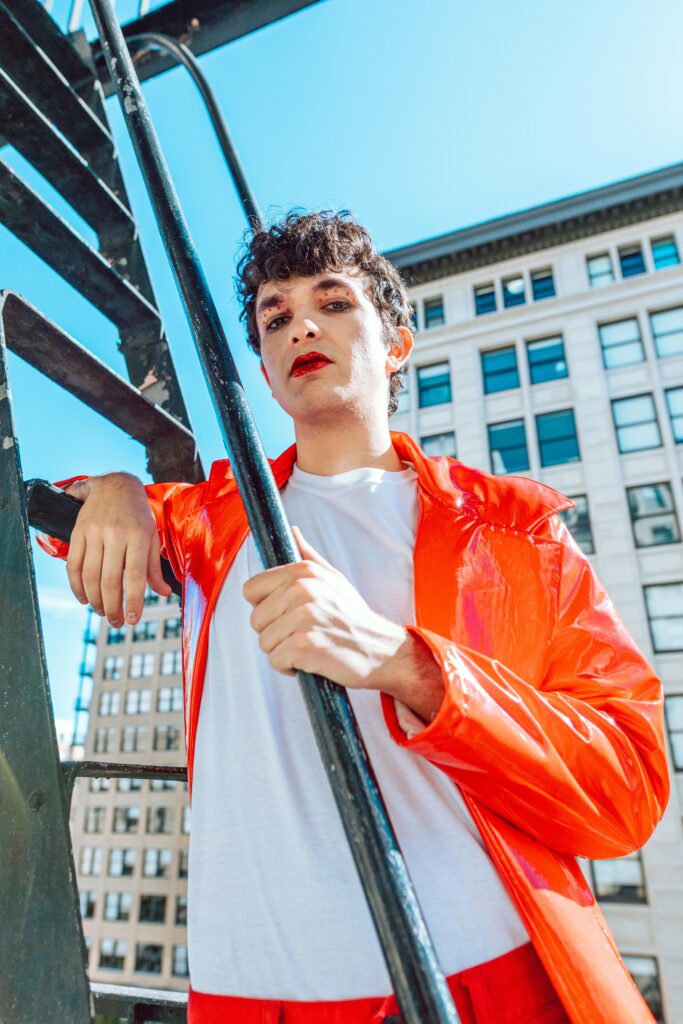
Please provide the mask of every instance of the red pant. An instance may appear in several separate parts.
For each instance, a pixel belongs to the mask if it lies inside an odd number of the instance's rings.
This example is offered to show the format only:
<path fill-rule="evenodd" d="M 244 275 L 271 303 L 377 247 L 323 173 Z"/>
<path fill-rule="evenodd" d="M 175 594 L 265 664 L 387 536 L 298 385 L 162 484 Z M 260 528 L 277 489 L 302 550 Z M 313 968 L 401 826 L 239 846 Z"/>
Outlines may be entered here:
<path fill-rule="evenodd" d="M 562 1006 L 532 945 L 529 943 L 505 955 L 454 975 L 447 979 L 462 1024 L 570 1024 L 570 1020 Z M 394 996 L 319 1003 L 250 999 L 228 996 L 212 996 L 191 990 L 188 1005 L 188 1024 L 383 1024 L 399 1024 L 401 1018 Z"/>

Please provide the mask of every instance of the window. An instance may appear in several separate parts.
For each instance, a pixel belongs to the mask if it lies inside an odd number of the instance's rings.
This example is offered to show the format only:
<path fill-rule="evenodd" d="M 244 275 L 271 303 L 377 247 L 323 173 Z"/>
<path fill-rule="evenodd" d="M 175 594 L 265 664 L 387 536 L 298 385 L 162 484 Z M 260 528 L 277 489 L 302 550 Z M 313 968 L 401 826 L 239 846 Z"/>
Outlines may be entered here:
<path fill-rule="evenodd" d="M 456 457 L 455 435 L 453 431 L 449 431 L 438 434 L 422 437 L 420 443 L 425 454 L 429 456 L 436 456 L 443 455 L 452 457 Z"/>
<path fill-rule="evenodd" d="M 489 425 L 488 430 L 489 445 L 493 472 L 497 474 L 513 473 L 529 469 L 529 462 L 524 421 L 521 419 Z"/>
<path fill-rule="evenodd" d="M 183 808 L 182 813 L 181 832 L 184 834 L 190 834 L 191 810 L 190 805 L 186 804 Z"/>
<path fill-rule="evenodd" d="M 144 851 L 143 870 L 143 876 L 163 878 L 167 877 L 168 869 L 172 859 L 172 851 L 168 849 L 147 849 Z"/>
<path fill-rule="evenodd" d="M 118 715 L 120 704 L 120 695 L 118 691 L 106 691 L 101 693 L 98 706 L 98 714 L 102 716 Z"/>
<path fill-rule="evenodd" d="M 406 371 L 402 377 L 403 385 L 397 396 L 398 404 L 394 415 L 400 415 L 409 411 L 410 407 L 410 385 L 409 374 L 406 367 Z"/>
<path fill-rule="evenodd" d="M 658 653 L 683 650 L 683 582 L 647 586 L 644 588 L 646 604 L 654 650 Z"/>
<path fill-rule="evenodd" d="M 560 411 L 537 415 L 536 422 L 541 461 L 541 466 L 547 467 L 580 460 L 580 455 L 573 410 L 569 409 Z"/>
<path fill-rule="evenodd" d="M 79 890 L 79 904 L 81 916 L 84 919 L 94 919 L 96 907 L 96 893 L 92 891 Z"/>
<path fill-rule="evenodd" d="M 424 320 L 425 330 L 445 323 L 443 299 L 441 296 L 424 301 Z"/>
<path fill-rule="evenodd" d="M 104 826 L 106 807 L 87 807 L 85 812 L 84 833 L 102 833 L 104 830 Z"/>
<path fill-rule="evenodd" d="M 148 607 L 151 606 L 157 605 L 159 601 L 159 595 L 157 594 L 148 587 L 147 587 L 145 592 L 144 599 L 144 606 Z"/>
<path fill-rule="evenodd" d="M 145 943 L 137 943 L 136 948 L 135 965 L 134 970 L 138 973 L 152 973 L 161 974 L 163 948 L 161 945 Z"/>
<path fill-rule="evenodd" d="M 683 306 L 649 314 L 655 346 L 657 354 L 660 358 L 683 353 Z"/>
<path fill-rule="evenodd" d="M 146 739 L 147 727 L 127 726 L 122 731 L 120 750 L 125 753 L 144 752 L 146 748 Z"/>
<path fill-rule="evenodd" d="M 114 848 L 110 850 L 109 857 L 108 873 L 110 877 L 133 876 L 136 860 L 136 852 L 134 849 Z"/>
<path fill-rule="evenodd" d="M 157 620 L 141 620 L 133 627 L 133 641 L 142 641 L 155 639 L 157 634 Z"/>
<path fill-rule="evenodd" d="M 420 408 L 451 402 L 450 364 L 446 361 L 428 366 L 418 367 L 417 371 L 419 396 L 418 401 Z"/>
<path fill-rule="evenodd" d="M 178 875 L 178 879 L 187 879 L 188 875 L 188 867 L 189 855 L 187 850 L 179 850 Z"/>
<path fill-rule="evenodd" d="M 519 387 L 519 380 L 515 346 L 507 346 L 507 347 L 481 353 L 482 367 L 484 386 L 484 393 L 489 394 Z"/>
<path fill-rule="evenodd" d="M 171 593 L 166 599 L 166 605 L 180 605 L 180 596 L 176 593 Z"/>
<path fill-rule="evenodd" d="M 141 791 L 142 787 L 142 780 L 138 778 L 119 778 L 117 781 L 117 790 L 121 792 Z"/>
<path fill-rule="evenodd" d="M 153 652 L 142 654 L 135 654 L 130 656 L 129 671 L 129 678 L 136 678 L 153 676 L 154 672 L 155 657 Z"/>
<path fill-rule="evenodd" d="M 602 287 L 609 284 L 615 280 L 615 276 L 610 255 L 605 253 L 587 258 L 587 267 L 590 287 L 595 288 Z"/>
<path fill-rule="evenodd" d="M 585 554 L 592 554 L 595 550 L 586 495 L 576 495 L 572 499 L 575 503 L 575 507 L 559 512 L 559 516 L 569 530 L 578 545 Z"/>
<path fill-rule="evenodd" d="M 524 304 L 526 300 L 524 280 L 520 274 L 516 276 L 504 279 L 502 283 L 503 291 L 503 301 L 506 308 Z"/>
<path fill-rule="evenodd" d="M 418 315 L 417 306 L 411 302 L 410 307 L 410 327 L 413 334 L 417 333 L 418 329 Z"/>
<path fill-rule="evenodd" d="M 154 734 L 154 741 L 153 746 L 154 750 L 175 751 L 180 749 L 180 728 L 173 725 L 162 725 L 155 727 Z"/>
<path fill-rule="evenodd" d="M 172 975 L 179 977 L 188 977 L 189 973 L 187 949 L 186 945 L 173 945 L 173 956 Z"/>
<path fill-rule="evenodd" d="M 177 675 L 181 673 L 182 669 L 182 655 L 180 650 L 174 651 L 164 651 L 161 657 L 160 674 L 165 676 L 170 675 Z"/>
<path fill-rule="evenodd" d="M 130 913 L 132 904 L 132 895 L 128 892 L 107 892 L 105 898 L 103 916 L 105 920 L 112 921 L 128 921 L 130 917 Z"/>
<path fill-rule="evenodd" d="M 150 807 L 147 809 L 146 826 L 146 832 L 149 834 L 170 834 L 173 829 L 173 808 L 169 807 L 162 806 L 158 807 Z"/>
<path fill-rule="evenodd" d="M 114 807 L 113 824 L 113 832 L 118 833 L 133 833 L 137 831 L 140 815 L 140 810 L 138 806 Z"/>
<path fill-rule="evenodd" d="M 668 731 L 674 767 L 676 771 L 683 771 L 683 694 L 669 695 L 665 697 L 666 720 Z"/>
<path fill-rule="evenodd" d="M 118 644 L 124 642 L 126 633 L 125 632 L 125 627 L 109 627 L 107 635 L 107 644 Z"/>
<path fill-rule="evenodd" d="M 188 901 L 187 896 L 181 895 L 176 898 L 176 902 L 175 925 L 187 925 L 187 905 Z"/>
<path fill-rule="evenodd" d="M 527 354 L 531 383 L 535 384 L 568 377 L 568 371 L 563 340 L 561 336 L 553 336 L 545 338 L 527 342 Z"/>
<path fill-rule="evenodd" d="M 607 324 L 598 325 L 604 367 L 610 369 L 641 362 L 645 359 L 638 320 L 634 317 Z"/>
<path fill-rule="evenodd" d="M 103 667 L 102 678 L 105 680 L 120 680 L 123 675 L 124 660 L 123 656 L 107 655 L 103 661 Z"/>
<path fill-rule="evenodd" d="M 110 778 L 96 778 L 90 778 L 89 783 L 89 791 L 94 792 L 107 791 L 110 787 Z"/>
<path fill-rule="evenodd" d="M 85 876 L 96 876 L 101 874 L 103 862 L 103 849 L 100 847 L 84 846 L 81 850 L 80 861 L 80 873 Z"/>
<path fill-rule="evenodd" d="M 110 728 L 100 727 L 95 730 L 94 743 L 93 749 L 95 753 L 105 753 L 113 751 L 116 740 L 116 728 Z"/>
<path fill-rule="evenodd" d="M 497 306 L 496 302 L 495 285 L 492 283 L 474 287 L 475 311 L 476 315 L 482 315 L 496 311 Z"/>
<path fill-rule="evenodd" d="M 163 638 L 176 638 L 181 636 L 181 618 L 179 616 L 174 618 L 168 618 L 164 620 L 163 629 Z"/>
<path fill-rule="evenodd" d="M 642 864 L 639 851 L 623 857 L 612 859 L 592 861 L 591 866 L 596 897 L 603 902 L 642 903 L 646 902 L 646 895 Z"/>
<path fill-rule="evenodd" d="M 127 953 L 127 941 L 120 939 L 104 938 L 100 940 L 99 949 L 99 967 L 114 970 L 123 970 L 124 966 L 125 957 Z"/>
<path fill-rule="evenodd" d="M 183 710 L 183 691 L 181 686 L 173 687 L 161 687 L 158 692 L 157 697 L 157 712 L 178 712 Z"/>
<path fill-rule="evenodd" d="M 679 264 L 680 260 L 676 242 L 672 234 L 651 241 L 651 245 L 654 265 L 656 270 Z"/>
<path fill-rule="evenodd" d="M 627 494 L 636 547 L 645 547 L 663 544 L 675 543 L 681 540 L 671 488 L 667 482 L 628 488 Z"/>
<path fill-rule="evenodd" d="M 552 268 L 546 268 L 544 269 L 531 272 L 531 277 L 532 293 L 534 301 L 538 301 L 555 296 L 555 289 Z"/>
<path fill-rule="evenodd" d="M 154 923 L 161 924 L 165 923 L 166 913 L 166 904 L 167 900 L 166 896 L 154 895 L 143 895 L 140 897 L 139 918 L 140 923 Z"/>
<path fill-rule="evenodd" d="M 152 779 L 149 783 L 150 791 L 174 791 L 177 785 L 176 781 L 169 779 Z"/>
<path fill-rule="evenodd" d="M 618 250 L 622 276 L 626 278 L 644 273 L 646 269 L 642 251 L 640 244 L 635 244 L 622 247 Z"/>
<path fill-rule="evenodd" d="M 663 1008 L 657 962 L 655 958 L 650 956 L 638 956 L 624 955 L 623 960 L 652 1014 L 657 1024 L 664 1024 Z"/>
<path fill-rule="evenodd" d="M 683 387 L 666 390 L 666 397 L 675 443 L 683 443 Z"/>
<path fill-rule="evenodd" d="M 619 451 L 624 453 L 658 447 L 662 445 L 653 399 L 650 394 L 636 396 L 612 401 L 612 409 L 616 432 Z"/>
<path fill-rule="evenodd" d="M 140 714 L 149 713 L 151 710 L 152 698 L 151 700 L 152 693 L 151 689 L 146 689 L 140 690 L 134 689 L 128 691 L 126 695 L 125 714 Z"/>

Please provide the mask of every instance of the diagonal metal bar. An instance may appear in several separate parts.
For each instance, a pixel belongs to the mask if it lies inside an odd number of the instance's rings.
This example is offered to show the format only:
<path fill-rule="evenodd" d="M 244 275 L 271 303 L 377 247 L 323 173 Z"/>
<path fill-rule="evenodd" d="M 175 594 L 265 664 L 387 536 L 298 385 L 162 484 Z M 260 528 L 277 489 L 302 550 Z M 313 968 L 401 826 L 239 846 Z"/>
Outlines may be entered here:
<path fill-rule="evenodd" d="M 300 558 L 220 321 L 175 192 L 126 45 L 109 0 L 90 0 L 106 59 L 179 288 L 260 557 L 266 567 L 290 563 Z M 299 671 L 298 678 L 321 756 L 329 779 L 406 1024 L 455 1024 L 458 1019 L 362 740 L 345 690 L 328 680 Z"/>
<path fill-rule="evenodd" d="M 177 479 L 198 482 L 205 478 L 192 432 L 162 408 L 148 400 L 143 393 L 41 314 L 22 297 L 12 292 L 0 292 L 0 316 L 3 322 L 7 347 L 55 383 L 61 386 L 145 447 L 148 454 L 148 467 L 154 479 L 168 479 L 171 473 Z"/>
<path fill-rule="evenodd" d="M 78 898 L 67 818 L 63 805 L 63 789 L 43 645 L 20 462 L 13 421 L 2 325 L 0 321 L 0 568 L 0 876 L 0 1020 L 14 1024 L 36 1024 L 45 1020 L 87 1024 L 91 1021 L 85 949 L 78 911 Z"/>

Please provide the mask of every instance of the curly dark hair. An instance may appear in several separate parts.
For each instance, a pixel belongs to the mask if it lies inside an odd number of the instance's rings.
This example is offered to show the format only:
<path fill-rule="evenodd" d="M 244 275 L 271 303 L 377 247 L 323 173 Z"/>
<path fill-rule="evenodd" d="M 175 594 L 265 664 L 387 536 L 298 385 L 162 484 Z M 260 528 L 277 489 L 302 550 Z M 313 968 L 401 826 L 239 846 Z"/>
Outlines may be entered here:
<path fill-rule="evenodd" d="M 260 356 L 260 345 L 255 314 L 256 297 L 259 286 L 267 281 L 283 281 L 294 275 L 311 276 L 328 271 L 340 271 L 356 266 L 366 278 L 366 294 L 373 303 L 383 324 L 385 345 L 389 348 L 395 337 L 395 327 L 402 326 L 411 328 L 411 310 L 404 283 L 397 270 L 375 247 L 369 233 L 348 210 L 307 212 L 292 210 L 283 219 L 265 228 L 258 227 L 247 232 L 237 266 L 235 288 L 242 307 L 239 318 L 245 322 L 248 344 Z M 391 374 L 389 384 L 388 415 L 396 411 L 399 392 L 403 389 L 406 365 Z"/>

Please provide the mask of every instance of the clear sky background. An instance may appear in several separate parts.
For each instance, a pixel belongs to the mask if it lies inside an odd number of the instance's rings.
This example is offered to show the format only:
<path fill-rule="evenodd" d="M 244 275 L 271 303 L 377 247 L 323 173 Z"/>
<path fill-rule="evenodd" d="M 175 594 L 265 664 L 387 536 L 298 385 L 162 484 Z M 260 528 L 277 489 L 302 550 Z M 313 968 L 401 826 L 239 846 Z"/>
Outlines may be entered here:
<path fill-rule="evenodd" d="M 200 58 L 202 66 L 216 92 L 256 196 L 269 215 L 276 216 L 294 207 L 352 209 L 385 250 L 683 160 L 683 4 L 678 0 L 579 0 L 570 5 L 534 0 L 472 2 L 463 0 L 325 0 L 310 9 Z M 233 294 L 232 276 L 245 221 L 200 100 L 185 71 L 179 68 L 143 85 L 196 245 L 238 362 L 268 455 L 276 454 L 293 440 L 290 424 L 271 399 L 245 344 Z M 49 478 L 126 469 L 147 479 L 143 449 L 11 355 L 10 376 L 24 476 Z M 149 267 L 205 466 L 224 454 L 208 395 L 115 98 L 108 108 Z M 114 327 L 4 229 L 0 227 L 0 287 L 17 291 L 125 376 Z M 85 612 L 69 592 L 63 565 L 34 550 L 55 714 L 70 718 L 77 685 Z M 47 184 L 8 146 L 1 155 L 93 242 L 94 235 Z M 67 2 L 55 0 L 54 15 L 63 24 Z M 123 0 L 121 18 L 129 18 L 131 0 Z"/>

